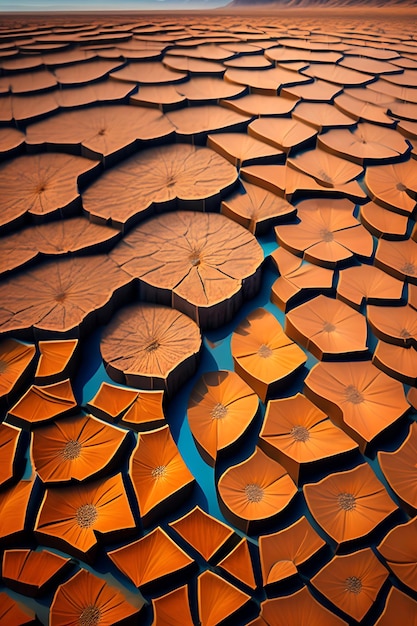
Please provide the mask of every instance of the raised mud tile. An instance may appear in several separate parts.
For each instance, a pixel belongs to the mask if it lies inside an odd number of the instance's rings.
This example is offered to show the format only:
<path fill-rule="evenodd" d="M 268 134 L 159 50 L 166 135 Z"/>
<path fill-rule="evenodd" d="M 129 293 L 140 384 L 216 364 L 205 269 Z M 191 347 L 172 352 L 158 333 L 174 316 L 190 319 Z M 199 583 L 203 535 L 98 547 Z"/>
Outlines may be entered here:
<path fill-rule="evenodd" d="M 151 586 L 163 588 L 163 582 L 169 577 L 186 577 L 186 572 L 191 569 L 194 563 L 193 559 L 173 541 L 162 528 L 158 526 L 145 536 L 134 542 L 108 552 L 108 556 L 120 572 L 130 579 L 137 588 L 144 589 Z"/>
<path fill-rule="evenodd" d="M 408 347 L 413 346 L 417 349 L 417 311 L 408 305 L 399 307 L 379 306 L 368 305 L 367 310 L 367 316 L 368 322 L 374 334 L 383 341 L 403 347 Z"/>
<path fill-rule="evenodd" d="M 250 54 L 248 55 L 242 55 L 223 62 L 225 67 L 234 67 L 246 69 L 261 69 L 273 67 L 273 63 L 263 56 Z"/>
<path fill-rule="evenodd" d="M 393 586 L 389 591 L 384 609 L 375 626 L 390 626 L 390 624 L 394 623 L 399 613 L 407 621 L 411 623 L 415 617 L 417 610 L 417 602 L 405 593 Z"/>
<path fill-rule="evenodd" d="M 118 420 L 133 404 L 137 400 L 139 392 L 137 390 L 107 383 L 106 381 L 103 381 L 94 397 L 86 402 L 86 406 L 91 413 L 102 420 L 114 422 Z"/>
<path fill-rule="evenodd" d="M 128 426 L 132 429 L 140 431 L 145 431 L 158 428 L 165 424 L 165 417 L 163 407 L 164 392 L 161 390 L 157 391 L 139 391 L 137 398 L 123 416 L 120 424 Z"/>
<path fill-rule="evenodd" d="M 290 377 L 295 376 L 307 360 L 305 353 L 284 332 L 282 327 L 274 315 L 265 309 L 260 308 L 251 312 L 234 330 L 231 341 L 231 349 L 235 370 L 256 392 L 263 402 L 272 393 L 285 385 Z"/>
<path fill-rule="evenodd" d="M 285 321 L 285 331 L 288 336 L 311 352 L 318 360 L 327 360 L 338 356 L 343 359 L 352 358 L 360 358 L 368 354 L 367 341 L 367 331 L 366 318 L 344 302 L 320 295 L 315 298 L 293 309 L 287 313 Z"/>
<path fill-rule="evenodd" d="M 373 250 L 373 240 L 371 235 L 357 220 L 353 214 L 354 206 L 351 201 L 344 199 L 319 199 L 302 201 L 297 206 L 297 215 L 300 220 L 298 224 L 280 225 L 275 228 L 278 243 L 287 250 L 313 263 L 324 267 L 333 268 L 353 258 L 355 254 L 365 258 L 371 257 Z"/>
<path fill-rule="evenodd" d="M 164 595 L 152 599 L 152 603 L 155 625 L 160 624 L 162 625 L 167 622 L 171 622 L 172 626 L 193 626 L 194 622 L 191 613 L 188 594 L 188 585 L 183 585 Z"/>
<path fill-rule="evenodd" d="M 346 67 L 350 69 L 354 69 L 365 73 L 377 75 L 378 74 L 396 74 L 401 73 L 400 68 L 393 65 L 391 62 L 377 59 L 368 58 L 360 56 L 349 55 L 341 60 L 339 64 L 343 67 Z"/>
<path fill-rule="evenodd" d="M 417 71 L 414 69 L 404 69 L 403 71 L 394 74 L 382 76 L 382 80 L 386 81 L 395 85 L 403 85 L 410 88 L 414 88 L 417 87 Z"/>
<path fill-rule="evenodd" d="M 384 126 L 395 126 L 395 120 L 386 114 L 386 109 L 368 102 L 364 102 L 346 94 L 341 94 L 336 97 L 334 102 L 336 107 L 341 111 L 353 117 L 354 119 L 377 124 Z"/>
<path fill-rule="evenodd" d="M 339 64 L 325 64 L 312 63 L 307 70 L 303 71 L 305 75 L 319 79 L 328 81 L 345 87 L 355 85 L 364 85 L 373 81 L 374 79 L 373 75 L 353 70 L 343 67 Z"/>
<path fill-rule="evenodd" d="M 355 42 L 351 45 L 348 45 L 345 49 L 346 54 L 358 56 L 366 58 L 364 59 L 385 60 L 390 61 L 397 60 L 401 57 L 397 51 L 391 47 L 374 45 L 370 46 L 365 44 L 360 46 L 360 42 Z"/>
<path fill-rule="evenodd" d="M 217 205 L 221 195 L 234 186 L 237 179 L 237 170 L 221 156 L 211 149 L 204 147 L 196 147 L 186 144 L 175 144 L 142 151 L 105 173 L 83 195 L 83 206 L 93 221 L 108 222 L 123 229 L 129 224 L 139 221 L 149 214 L 154 205 L 168 209 L 177 207 L 203 210 Z M 165 217 L 157 218 L 163 223 Z"/>
<path fill-rule="evenodd" d="M 232 84 L 225 81 L 220 78 L 212 77 L 192 77 L 189 81 L 176 85 L 175 89 L 180 95 L 185 97 L 190 102 L 197 102 L 206 103 L 210 101 L 217 101 L 223 98 L 237 97 L 245 92 L 246 88 L 241 86 Z"/>
<path fill-rule="evenodd" d="M 256 448 L 254 453 L 248 458 L 236 465 L 231 466 L 220 477 L 217 485 L 220 506 L 226 518 L 245 533 L 252 534 L 268 526 L 289 504 L 297 492 L 297 488 L 289 475 L 281 465 L 267 456 L 260 448 Z"/>
<path fill-rule="evenodd" d="M 361 362 L 319 363 L 311 369 L 305 381 L 305 394 L 318 406 L 329 415 L 332 420 L 359 443 L 361 451 L 365 451 L 371 441 L 378 435 L 401 418 L 409 410 L 409 405 L 405 398 L 403 385 L 381 371 L 369 361 Z"/>
<path fill-rule="evenodd" d="M 230 574 L 241 583 L 253 590 L 257 587 L 254 573 L 252 560 L 249 548 L 248 539 L 243 538 L 232 551 L 218 563 L 218 567 Z"/>
<path fill-rule="evenodd" d="M 268 116 L 267 122 L 270 123 L 272 121 L 269 116 L 284 116 L 289 114 L 296 106 L 297 100 L 274 95 L 274 96 L 251 93 L 240 97 L 228 100 L 223 100 L 219 103 L 223 106 L 243 114 L 254 116 Z M 266 144 L 272 142 L 265 139 Z"/>
<path fill-rule="evenodd" d="M 114 317 L 103 333 L 100 348 L 107 372 L 116 382 L 144 389 L 174 391 L 194 373 L 197 366 L 201 342 L 200 330 L 193 320 L 181 313 L 168 307 L 144 303 L 124 308 Z"/>
<path fill-rule="evenodd" d="M 417 589 L 416 565 L 417 559 L 416 547 L 417 527 L 417 517 L 404 524 L 398 525 L 391 530 L 377 547 L 378 552 L 382 555 L 391 571 L 396 575 L 401 582 L 414 591 Z"/>
<path fill-rule="evenodd" d="M 68 622 L 83 623 L 92 625 L 100 621 L 106 624 L 119 624 L 128 619 L 138 620 L 138 614 L 145 602 L 140 594 L 133 595 L 113 579 L 115 584 L 111 585 L 102 578 L 96 576 L 86 569 L 80 569 L 77 573 L 64 583 L 58 586 L 51 605 L 50 614 L 51 623 L 62 618 Z"/>
<path fill-rule="evenodd" d="M 27 428 L 41 424 L 45 422 L 69 413 L 73 413 L 77 406 L 72 387 L 69 379 L 60 382 L 44 386 L 32 385 L 14 406 L 9 409 L 7 417 L 8 421 Z"/>
<path fill-rule="evenodd" d="M 13 102 L 14 98 L 10 95 L 3 95 L 0 99 L 0 122 L 10 122 L 14 119 L 13 108 Z M 59 107 L 53 98 L 55 108 Z"/>
<path fill-rule="evenodd" d="M 270 298 L 273 303 L 285 312 L 289 310 L 303 299 L 307 300 L 315 295 L 333 295 L 333 290 L 334 271 L 304 261 L 282 247 L 279 247 L 271 253 L 270 257 L 272 261 L 276 266 L 280 275 L 272 285 L 271 290 Z"/>
<path fill-rule="evenodd" d="M 317 133 L 315 129 L 304 123 L 294 119 L 280 118 L 281 119 L 260 118 L 251 122 L 248 128 L 249 135 L 253 136 L 282 150 L 287 153 L 298 148 L 311 141 L 316 137 Z"/>
<path fill-rule="evenodd" d="M 390 109 L 391 104 L 398 103 L 394 97 L 377 91 L 373 91 L 370 86 L 368 87 L 359 87 L 347 88 L 343 90 L 343 93 L 347 95 L 357 99 L 363 102 L 375 105 L 382 108 L 385 112 Z"/>
<path fill-rule="evenodd" d="M 252 120 L 252 115 L 246 115 L 215 105 L 204 105 L 197 107 L 189 107 L 168 113 L 167 118 L 175 128 L 175 132 L 178 138 L 183 141 L 189 141 L 196 143 L 206 142 L 206 137 L 209 132 L 232 131 L 237 130 L 241 131 L 246 129 L 248 122 Z"/>
<path fill-rule="evenodd" d="M 6 399 L 13 391 L 17 387 L 23 382 L 26 373 L 35 359 L 36 350 L 35 346 L 22 343 L 12 338 L 6 338 L 1 341 L 0 346 L 0 400 Z"/>
<path fill-rule="evenodd" d="M 384 475 L 390 486 L 399 498 L 407 510 L 414 514 L 417 510 L 417 486 L 415 480 L 415 460 L 417 448 L 417 424 L 413 422 L 404 441 L 397 449 L 392 452 L 378 451 L 378 461 Z M 411 403 L 412 399 L 408 395 L 408 399 Z"/>
<path fill-rule="evenodd" d="M 18 73 L 4 76 L 1 82 L 8 84 L 8 90 L 15 94 L 33 94 L 56 87 L 57 81 L 53 74 L 47 70 L 42 69 L 35 71 L 26 73 Z"/>
<path fill-rule="evenodd" d="M 282 530 L 269 535 L 260 535 L 259 540 L 259 547 L 263 586 L 268 589 L 273 585 L 293 576 L 298 572 L 297 567 L 310 559 L 324 546 L 325 542 L 312 527 L 304 515 L 295 522 Z"/>
<path fill-rule="evenodd" d="M 289 398 L 268 401 L 264 422 L 259 435 L 258 445 L 269 456 L 283 465 L 297 484 L 305 466 L 307 471 L 316 461 L 334 463 L 339 456 L 357 449 L 358 445 L 342 430 L 334 425 L 328 416 L 303 395 L 299 393 Z"/>
<path fill-rule="evenodd" d="M 319 147 L 335 155 L 352 161 L 360 164 L 378 162 L 382 162 L 388 159 L 396 159 L 403 155 L 409 151 L 409 146 L 401 134 L 394 130 L 380 127 L 374 124 L 364 123 L 359 123 L 356 129 L 334 129 L 318 137 L 318 143 Z"/>
<path fill-rule="evenodd" d="M 362 203 L 367 198 L 366 194 L 362 189 L 356 180 L 343 184 L 324 185 L 311 176 L 306 174 L 302 171 L 286 165 L 252 165 L 241 168 L 240 173 L 241 178 L 274 192 L 290 201 L 308 196 L 327 196 L 331 198 L 348 198 L 356 202 Z"/>
<path fill-rule="evenodd" d="M 409 121 L 411 120 L 400 120 L 397 126 L 398 130 L 407 138 L 413 140 L 417 139 L 417 124 L 415 120 Z"/>
<path fill-rule="evenodd" d="M 35 374 L 35 383 L 42 384 L 58 382 L 66 378 L 74 373 L 76 363 L 79 351 L 79 339 L 68 339 L 70 340 L 44 341 L 39 341 L 38 345 L 39 353 L 39 359 Z"/>
<path fill-rule="evenodd" d="M 57 582 L 71 567 L 69 559 L 45 550 L 16 549 L 4 550 L 2 566 L 2 578 L 7 582 L 7 586 L 17 592 L 32 597 L 37 597 L 43 595 L 46 591 L 54 586 Z M 25 623 L 18 621 L 19 625 Z"/>
<path fill-rule="evenodd" d="M 177 71 L 173 71 L 166 67 L 160 62 L 146 62 L 135 63 L 133 62 L 118 70 L 112 72 L 110 75 L 112 79 L 117 80 L 148 85 L 150 84 L 173 83 L 180 82 L 187 78 L 187 74 Z"/>
<path fill-rule="evenodd" d="M 417 350 L 413 347 L 404 347 L 387 343 L 383 341 L 379 341 L 375 349 L 372 361 L 378 368 L 393 378 L 409 385 L 417 385 Z"/>
<path fill-rule="evenodd" d="M 263 251 L 253 235 L 241 226 L 220 214 L 185 211 L 174 211 L 151 219 L 133 230 L 112 253 L 112 258 L 130 275 L 139 279 L 141 295 L 146 299 L 173 305 L 197 321 L 202 328 L 219 326 L 229 320 L 240 307 L 245 297 L 251 297 L 259 290 L 260 270 L 263 259 Z"/>
<path fill-rule="evenodd" d="M 228 68 L 224 76 L 225 80 L 249 87 L 252 93 L 258 93 L 266 95 L 271 95 L 279 93 L 282 88 L 299 84 L 312 82 L 312 79 L 297 72 L 278 67 L 268 69 L 254 69 Z"/>
<path fill-rule="evenodd" d="M 266 600 L 261 603 L 261 616 L 264 620 L 259 626 L 273 622 L 277 626 L 284 626 L 290 623 L 294 619 L 301 623 L 306 620 L 311 624 L 319 625 L 324 623 L 328 626 L 347 626 L 347 622 L 343 620 L 319 603 L 309 591 L 307 587 L 303 586 L 300 590 L 290 595 Z"/>
<path fill-rule="evenodd" d="M 285 62 L 286 63 L 294 61 L 305 61 L 309 63 L 336 63 L 344 58 L 341 52 L 329 51 L 310 50 L 293 47 L 280 46 L 278 47 L 272 47 L 265 51 L 265 58 L 281 63 Z"/>
<path fill-rule="evenodd" d="M 409 221 L 407 216 L 395 212 L 379 205 L 372 201 L 360 207 L 360 221 L 374 237 L 396 240 L 406 238 Z"/>
<path fill-rule="evenodd" d="M 97 56 L 93 50 L 85 50 L 77 47 L 68 49 L 64 43 L 64 50 L 56 50 L 49 51 L 46 49 L 42 55 L 42 62 L 48 67 L 53 68 L 56 66 L 61 67 L 94 59 Z"/>
<path fill-rule="evenodd" d="M 319 525 L 338 545 L 361 538 L 367 535 L 392 513 L 398 508 L 389 496 L 383 485 L 377 478 L 368 464 L 364 463 L 350 470 L 330 474 L 318 482 L 304 485 L 303 490 L 309 510 Z"/>
<path fill-rule="evenodd" d="M 258 163 L 281 162 L 285 159 L 282 152 L 276 148 L 245 133 L 216 133 L 218 134 L 208 136 L 207 145 L 231 162 L 234 165 L 239 168 L 243 165 L 248 165 L 252 163 Z"/>
<path fill-rule="evenodd" d="M 5 128 L 0 128 L 0 153 L 2 157 L 6 157 L 11 156 L 15 152 L 22 147 L 24 143 L 25 137 L 24 133 L 17 129 L 4 127 Z"/>
<path fill-rule="evenodd" d="M 25 606 L 24 607 L 16 600 L 11 597 L 5 592 L 0 592 L 0 620 L 10 624 L 14 623 L 21 626 L 30 625 L 35 624 L 36 616 L 34 611 Z"/>
<path fill-rule="evenodd" d="M 255 393 L 235 372 L 222 371 L 206 372 L 192 389 L 188 403 L 188 422 L 193 436 L 201 453 L 209 464 L 214 465 L 217 455 L 229 447 L 242 437 L 255 417 L 258 409 L 259 401 Z"/>
<path fill-rule="evenodd" d="M 399 280 L 406 280 L 413 284 L 417 284 L 417 242 L 410 238 L 403 241 L 390 241 L 382 239 L 379 240 L 375 256 L 375 265 L 379 267 Z"/>
<path fill-rule="evenodd" d="M 296 214 L 296 207 L 291 204 L 284 199 L 269 191 L 251 183 L 241 181 L 241 189 L 227 199 L 222 202 L 221 209 L 222 214 L 242 225 L 254 234 L 266 234 L 274 223 L 287 219 Z"/>
<path fill-rule="evenodd" d="M 378 80 L 368 85 L 369 89 L 378 93 L 397 99 L 401 101 L 408 102 L 415 104 L 417 103 L 417 93 L 415 88 L 406 86 L 392 84 L 384 80 Z"/>
<path fill-rule="evenodd" d="M 13 50 L 9 50 L 10 56 L 12 58 L 8 58 L 5 55 L 6 50 L 2 49 L 1 54 L 1 68 L 9 72 L 18 72 L 27 70 L 40 69 L 44 64 L 43 59 L 38 55 L 23 56 L 18 54 L 16 49 L 14 59 L 13 56 Z M 7 81 L 2 80 L 1 83 L 2 87 L 7 86 Z"/>
<path fill-rule="evenodd" d="M 10 99 L 11 112 L 10 119 L 18 123 L 27 124 L 43 118 L 56 111 L 60 107 L 59 98 L 59 92 L 55 90 L 38 93 L 28 96 L 27 94 L 19 95 L 14 94 Z M 0 104 L 1 110 L 5 110 L 4 117 L 8 117 L 8 105 L 6 97 L 1 99 L 5 101 Z M 27 136 L 25 142 L 27 145 Z"/>
<path fill-rule="evenodd" d="M 205 39 L 201 44 L 197 45 L 198 41 L 190 42 L 189 47 L 185 47 L 183 41 L 182 46 L 174 47 L 169 50 L 170 55 L 182 57 L 186 56 L 192 59 L 215 61 L 219 62 L 234 57 L 234 53 L 226 48 L 209 42 Z"/>
<path fill-rule="evenodd" d="M 56 548 L 62 549 L 74 556 L 89 560 L 93 559 L 97 546 L 98 539 L 96 531 L 102 536 L 118 534 L 123 537 L 123 532 L 135 529 L 135 521 L 127 497 L 121 474 L 117 474 L 108 479 L 85 483 L 76 486 L 54 487 L 46 489 L 36 520 L 34 531 L 36 536 L 41 543 Z"/>
<path fill-rule="evenodd" d="M 361 176 L 363 172 L 363 168 L 356 164 L 351 163 L 345 159 L 337 157 L 319 148 L 307 151 L 293 157 L 288 158 L 287 163 L 292 167 L 312 177 L 321 185 L 325 187 L 334 187 L 345 184 Z"/>
<path fill-rule="evenodd" d="M 16 484 L 8 487 L 0 492 L 0 540 L 3 545 L 5 541 L 8 545 L 23 536 L 27 527 L 27 515 L 29 503 L 33 490 L 34 484 L 33 480 L 21 480 Z M 0 602 L 0 607 L 4 606 Z"/>
<path fill-rule="evenodd" d="M 104 423 L 94 417 L 87 415 L 78 415 L 64 420 L 58 420 L 37 429 L 33 432 L 31 447 L 31 457 L 34 468 L 42 482 L 56 484 L 68 481 L 81 481 L 93 477 L 111 464 L 127 436 L 126 431 L 121 430 Z"/>
<path fill-rule="evenodd" d="M 382 305 L 393 305 L 400 304 L 402 300 L 404 286 L 403 282 L 374 266 L 361 265 L 341 270 L 337 287 L 337 297 L 359 310 L 364 303 Z"/>
<path fill-rule="evenodd" d="M 177 56 L 168 52 L 164 56 L 163 61 L 164 65 L 170 69 L 177 71 L 184 72 L 191 76 L 191 75 L 202 76 L 222 76 L 226 70 L 221 63 L 214 61 L 190 57 L 191 56 Z"/>
<path fill-rule="evenodd" d="M 104 320 L 111 312 L 111 303 L 114 298 L 123 299 L 132 279 L 104 254 L 80 258 L 76 257 L 48 262 L 17 276 L 4 280 L 0 286 L 0 333 L 9 332 L 20 332 L 26 335 L 39 334 L 44 336 L 53 333 L 76 336 L 95 320 Z"/>
<path fill-rule="evenodd" d="M 129 153 L 134 147 L 137 141 L 149 141 L 163 138 L 172 134 L 174 129 L 168 119 L 159 111 L 148 108 L 142 108 L 123 105 L 109 105 L 65 112 L 53 117 L 40 121 L 28 127 L 26 141 L 28 146 L 72 146 L 89 155 L 98 156 L 103 160 L 116 159 Z"/>
<path fill-rule="evenodd" d="M 225 619 L 240 619 L 232 616 L 251 599 L 249 595 L 240 590 L 236 587 L 217 574 L 206 569 L 198 578 L 198 583 L 197 592 L 199 616 L 202 624 L 217 624 Z"/>
<path fill-rule="evenodd" d="M 120 232 L 103 224 L 97 224 L 89 221 L 84 217 L 74 217 L 57 221 L 47 222 L 25 228 L 2 238 L 2 250 L 5 254 L 0 257 L 0 274 L 9 272 L 43 257 L 56 257 L 74 254 L 81 255 L 100 252 L 107 252 L 120 237 Z"/>
<path fill-rule="evenodd" d="M 388 570 L 383 566 L 369 547 L 347 555 L 336 556 L 312 578 L 311 583 L 317 589 L 333 604 L 355 620 L 360 621 L 364 618 L 374 603 L 381 589 L 389 574 Z"/>
<path fill-rule="evenodd" d="M 156 522 L 168 512 L 172 512 L 189 498 L 194 485 L 195 480 L 183 459 L 173 439 L 168 424 L 161 428 L 139 434 L 138 442 L 130 459 L 129 471 L 143 524 L 147 526 Z"/>
<path fill-rule="evenodd" d="M 320 131 L 321 131 L 334 127 L 350 127 L 355 124 L 355 120 L 350 116 L 343 113 L 332 104 L 325 103 L 305 102 L 300 102 L 292 113 L 292 117 L 313 127 Z"/>
<path fill-rule="evenodd" d="M 186 98 L 178 93 L 174 85 L 168 84 L 164 84 L 162 85 L 141 85 L 136 93 L 132 94 L 130 98 L 130 103 L 159 108 L 165 111 L 171 108 L 176 108 L 186 102 Z"/>
<path fill-rule="evenodd" d="M 190 511 L 183 516 L 168 524 L 172 528 L 208 562 L 213 563 L 217 562 L 220 552 L 224 549 L 232 547 L 238 543 L 239 537 L 232 528 L 204 511 L 197 505 Z"/>
<path fill-rule="evenodd" d="M 120 67 L 124 63 L 120 61 L 115 62 L 102 59 L 96 59 L 85 62 L 77 64 L 77 63 L 61 67 L 54 68 L 53 73 L 58 83 L 65 86 L 68 85 L 74 86 L 75 85 L 85 84 L 103 78 L 113 71 Z"/>
<path fill-rule="evenodd" d="M 20 446 L 22 430 L 10 424 L 4 422 L 0 424 L 0 447 L 2 458 L 2 462 L 0 470 L 0 485 L 3 489 L 14 477 L 20 454 Z"/>
<path fill-rule="evenodd" d="M 67 86 L 65 89 L 61 89 L 56 95 L 57 101 L 61 109 L 71 109 L 74 107 L 92 104 L 105 103 L 124 102 L 129 95 L 138 88 L 134 84 L 118 82 L 109 79 L 99 82 L 72 87 Z"/>
<path fill-rule="evenodd" d="M 57 216 L 74 214 L 79 211 L 81 204 L 80 196 L 77 183 L 84 177 L 88 176 L 95 170 L 98 162 L 73 155 L 47 153 L 43 154 L 20 156 L 9 162 L 3 163 L 0 167 L 0 186 L 2 190 L 0 205 L 1 216 L 0 223 L 0 229 L 4 230 L 14 225 L 28 213 L 35 221 L 44 221 Z"/>
<path fill-rule="evenodd" d="M 342 86 L 325 81 L 316 79 L 314 81 L 309 83 L 298 85 L 291 87 L 284 87 L 280 92 L 282 96 L 299 98 L 307 102 L 324 102 L 330 103 L 336 95 L 341 93 L 343 90 Z"/>

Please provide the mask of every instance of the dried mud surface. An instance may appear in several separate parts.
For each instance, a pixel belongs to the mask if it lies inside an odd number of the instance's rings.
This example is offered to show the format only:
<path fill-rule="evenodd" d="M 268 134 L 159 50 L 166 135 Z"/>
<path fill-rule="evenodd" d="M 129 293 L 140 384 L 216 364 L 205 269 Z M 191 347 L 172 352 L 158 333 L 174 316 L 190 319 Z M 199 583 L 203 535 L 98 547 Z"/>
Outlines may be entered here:
<path fill-rule="evenodd" d="M 184 626 L 218 624 L 284 626 L 304 624 L 383 626 L 416 622 L 417 278 L 417 9 L 382 5 L 294 8 L 232 7 L 212 12 L 27 14 L 2 15 L 0 31 L 0 624 L 131 624 Z"/>

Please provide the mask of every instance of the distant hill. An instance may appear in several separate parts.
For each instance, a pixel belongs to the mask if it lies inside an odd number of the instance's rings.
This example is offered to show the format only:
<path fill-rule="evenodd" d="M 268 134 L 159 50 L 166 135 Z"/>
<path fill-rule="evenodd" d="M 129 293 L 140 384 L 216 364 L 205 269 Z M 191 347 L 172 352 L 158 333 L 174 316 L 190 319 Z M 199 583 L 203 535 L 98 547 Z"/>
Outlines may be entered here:
<path fill-rule="evenodd" d="M 259 8 L 263 7 L 268 8 L 331 8 L 348 8 L 352 7 L 370 8 L 409 7 L 417 8 L 417 0 L 233 0 L 227 7 L 235 7 L 246 8 L 255 7 Z"/>

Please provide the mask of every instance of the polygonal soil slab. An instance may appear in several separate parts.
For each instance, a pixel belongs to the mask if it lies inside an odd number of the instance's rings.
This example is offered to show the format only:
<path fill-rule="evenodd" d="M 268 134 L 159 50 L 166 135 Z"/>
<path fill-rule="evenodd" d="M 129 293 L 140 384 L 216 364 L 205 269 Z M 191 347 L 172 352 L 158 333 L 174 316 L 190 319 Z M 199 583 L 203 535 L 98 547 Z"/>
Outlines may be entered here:
<path fill-rule="evenodd" d="M 80 198 L 77 183 L 82 176 L 90 174 L 97 167 L 97 162 L 73 155 L 47 153 L 35 155 L 24 155 L 4 164 L 0 168 L 0 185 L 2 192 L 0 199 L 0 210 L 1 214 L 0 229 L 14 223 L 28 213 L 36 220 L 44 220 L 60 214 L 70 214 L 79 209 L 80 205 Z"/>
<path fill-rule="evenodd" d="M 368 259 L 373 253 L 373 242 L 372 237 L 353 215 L 354 205 L 348 200 L 339 200 L 320 199 L 316 200 L 306 200 L 300 203 L 297 208 L 297 216 L 301 219 L 300 223 L 275 227 L 278 243 L 291 252 L 305 258 L 313 263 L 326 267 L 334 267 L 352 258 L 356 254 Z"/>
<path fill-rule="evenodd" d="M 209 464 L 213 465 L 219 453 L 235 443 L 245 432 L 257 413 L 259 401 L 253 390 L 234 372 L 222 371 L 206 372 L 199 380 L 192 390 L 188 404 L 188 420 L 192 434 L 203 457 Z"/>
<path fill-rule="evenodd" d="M 80 258 L 71 258 L 48 262 L 15 277 L 7 279 L 0 286 L 0 332 L 51 333 L 60 333 L 76 335 L 90 323 L 97 323 L 99 311 L 103 315 L 110 314 L 110 303 L 116 294 L 120 299 L 122 289 L 129 285 L 132 279 L 104 254 Z"/>
<path fill-rule="evenodd" d="M 219 503 L 226 518 L 236 526 L 246 533 L 251 533 L 268 525 L 286 508 L 297 492 L 296 486 L 289 475 L 281 465 L 266 455 L 260 448 L 256 448 L 254 453 L 242 462 L 227 469 L 219 479 L 217 487 L 219 496 Z"/>
<path fill-rule="evenodd" d="M 114 105 L 86 108 L 65 112 L 41 121 L 28 127 L 26 143 L 31 146 L 47 145 L 60 146 L 73 146 L 86 153 L 101 157 L 103 161 L 126 155 L 127 151 L 132 149 L 138 140 L 147 141 L 158 139 L 169 136 L 173 132 L 174 128 L 164 114 L 157 110 L 146 108 L 123 105 Z"/>
<path fill-rule="evenodd" d="M 353 362 L 332 363 L 320 362 L 311 369 L 305 381 L 305 393 L 311 399 L 357 442 L 363 452 L 374 438 L 398 420 L 407 412 L 409 406 L 406 400 L 402 384 L 381 371 L 369 361 L 361 362 Z"/>
<path fill-rule="evenodd" d="M 307 504 L 315 520 L 338 545 L 364 537 L 374 529 L 396 509 L 396 505 L 389 496 L 384 486 L 378 479 L 368 464 L 364 463 L 350 470 L 329 474 L 319 482 L 306 484 L 303 489 Z"/>
<path fill-rule="evenodd" d="M 179 206 L 192 209 L 205 209 L 217 204 L 221 195 L 235 184 L 237 177 L 236 169 L 221 156 L 212 150 L 204 147 L 196 147 L 186 144 L 175 144 L 142 151 L 123 163 L 107 172 L 83 194 L 83 205 L 93 221 L 109 221 L 121 228 L 132 222 L 142 219 L 154 204 L 169 208 Z"/>
<path fill-rule="evenodd" d="M 271 192 L 256 185 L 246 182 L 241 182 L 241 189 L 231 196 L 222 202 L 221 209 L 223 214 L 232 219 L 246 228 L 251 232 L 255 234 L 266 234 L 273 223 L 295 216 L 296 208 L 284 199 Z"/>
<path fill-rule="evenodd" d="M 265 309 L 255 309 L 236 327 L 231 340 L 231 350 L 233 358 L 235 371 L 255 390 L 264 403 L 268 395 L 278 388 L 282 388 L 289 378 L 303 366 L 307 359 L 305 354 L 284 332 L 280 324 L 274 315 Z"/>

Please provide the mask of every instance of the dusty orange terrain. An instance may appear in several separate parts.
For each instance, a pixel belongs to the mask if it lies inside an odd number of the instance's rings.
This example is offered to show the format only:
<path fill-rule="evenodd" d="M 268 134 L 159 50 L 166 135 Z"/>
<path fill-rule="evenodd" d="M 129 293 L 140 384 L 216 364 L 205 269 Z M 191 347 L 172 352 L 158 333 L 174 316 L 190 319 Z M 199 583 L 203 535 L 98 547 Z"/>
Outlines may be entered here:
<path fill-rule="evenodd" d="M 188 626 L 417 625 L 417 429 L 417 3 L 353 3 L 349 0 L 283 0 L 251 7 L 243 0 L 235 0 L 229 7 L 211 11 L 0 14 L 0 624 Z"/>

